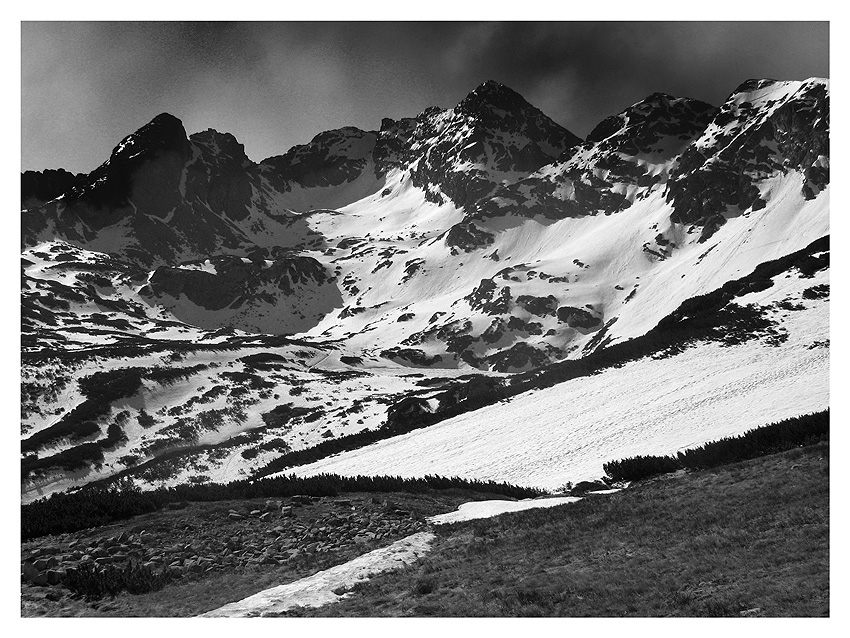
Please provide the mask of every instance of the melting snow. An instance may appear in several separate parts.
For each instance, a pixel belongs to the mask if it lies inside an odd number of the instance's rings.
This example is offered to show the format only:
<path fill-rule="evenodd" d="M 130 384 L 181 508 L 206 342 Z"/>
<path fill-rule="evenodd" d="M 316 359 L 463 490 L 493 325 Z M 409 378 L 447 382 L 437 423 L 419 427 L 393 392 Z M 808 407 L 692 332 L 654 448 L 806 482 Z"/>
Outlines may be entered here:
<path fill-rule="evenodd" d="M 532 499 L 517 501 L 495 500 L 475 501 L 462 504 L 456 511 L 430 517 L 429 521 L 436 524 L 447 524 L 476 519 L 493 517 L 505 513 L 522 511 L 537 508 L 547 508 L 582 500 L 577 497 L 550 497 L 552 498 Z"/>
<path fill-rule="evenodd" d="M 317 607 L 340 601 L 347 594 L 335 592 L 349 589 L 356 584 L 367 580 L 372 575 L 399 568 L 416 561 L 427 552 L 436 535 L 430 532 L 421 532 L 404 538 L 386 547 L 377 549 L 350 561 L 293 582 L 268 589 L 236 602 L 231 603 L 201 615 L 205 617 L 253 617 L 275 615 L 298 606 Z M 517 501 L 491 500 L 464 503 L 456 511 L 428 518 L 432 524 L 445 524 L 496 516 L 500 514 L 536 508 L 546 508 L 578 501 L 578 497 L 555 497 Z"/>
<path fill-rule="evenodd" d="M 340 600 L 344 596 L 334 593 L 342 589 L 347 589 L 368 579 L 370 575 L 397 568 L 415 561 L 425 553 L 435 535 L 429 532 L 421 532 L 402 539 L 386 547 L 372 551 L 353 560 L 291 583 L 271 588 L 244 599 L 203 614 L 204 617 L 255 617 L 280 613 L 297 606 L 317 607 Z"/>

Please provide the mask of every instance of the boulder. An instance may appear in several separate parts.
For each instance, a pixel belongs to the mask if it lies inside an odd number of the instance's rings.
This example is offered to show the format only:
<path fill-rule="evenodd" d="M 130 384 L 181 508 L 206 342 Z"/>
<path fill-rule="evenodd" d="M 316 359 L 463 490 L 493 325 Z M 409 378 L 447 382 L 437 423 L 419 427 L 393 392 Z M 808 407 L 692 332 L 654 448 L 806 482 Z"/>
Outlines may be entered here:
<path fill-rule="evenodd" d="M 24 581 L 31 582 L 34 578 L 38 576 L 39 572 L 38 568 L 36 568 L 33 562 L 29 561 L 25 561 L 22 565 L 22 578 Z"/>
<path fill-rule="evenodd" d="M 46 571 L 49 568 L 53 566 L 50 563 L 49 559 L 45 558 L 41 558 L 34 561 L 34 565 L 36 569 L 40 572 Z"/>
<path fill-rule="evenodd" d="M 65 572 L 64 570 L 54 570 L 52 569 L 47 571 L 46 575 L 47 577 L 47 585 L 56 585 L 60 584 Z"/>
<path fill-rule="evenodd" d="M 40 586 L 44 586 L 48 584 L 48 578 L 46 571 L 38 574 L 33 578 L 29 581 L 34 585 Z"/>

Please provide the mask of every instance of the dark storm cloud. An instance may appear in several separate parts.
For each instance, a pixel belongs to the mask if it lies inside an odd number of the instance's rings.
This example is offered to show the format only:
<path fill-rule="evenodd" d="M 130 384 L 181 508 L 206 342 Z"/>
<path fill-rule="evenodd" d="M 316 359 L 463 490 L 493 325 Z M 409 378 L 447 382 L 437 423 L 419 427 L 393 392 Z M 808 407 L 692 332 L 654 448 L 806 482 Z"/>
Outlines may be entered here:
<path fill-rule="evenodd" d="M 565 23 L 374 23 L 22 23 L 22 97 L 23 169 L 61 167 L 88 172 L 105 159 L 117 141 L 163 111 L 179 116 L 189 133 L 209 128 L 234 133 L 255 161 L 280 153 L 325 129 L 347 125 L 376 129 L 382 117 L 414 116 L 429 105 L 452 106 L 481 82 L 491 78 L 511 86 L 548 115 L 582 137 L 598 122 L 657 90 L 719 103 L 741 82 L 752 77 L 795 79 L 828 75 L 828 23 Z"/>

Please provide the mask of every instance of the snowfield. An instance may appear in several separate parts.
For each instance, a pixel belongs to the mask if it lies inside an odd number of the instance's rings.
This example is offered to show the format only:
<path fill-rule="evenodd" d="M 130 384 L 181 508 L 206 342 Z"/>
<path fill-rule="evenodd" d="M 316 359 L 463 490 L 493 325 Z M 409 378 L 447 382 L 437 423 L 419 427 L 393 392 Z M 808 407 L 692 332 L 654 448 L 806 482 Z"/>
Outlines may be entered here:
<path fill-rule="evenodd" d="M 755 341 L 732 347 L 707 343 L 666 359 L 645 358 L 592 376 L 574 379 L 546 389 L 535 390 L 414 432 L 293 469 L 298 477 L 318 474 L 423 476 L 429 474 L 501 481 L 555 490 L 568 482 L 600 478 L 606 461 L 638 455 L 667 454 L 800 414 L 826 409 L 829 405 L 829 352 L 822 344 L 829 340 L 828 311 L 819 303 L 803 311 L 788 311 L 783 324 L 791 336 L 780 348 Z M 818 280 L 790 280 L 755 295 L 783 294 L 793 288 L 815 284 Z"/>

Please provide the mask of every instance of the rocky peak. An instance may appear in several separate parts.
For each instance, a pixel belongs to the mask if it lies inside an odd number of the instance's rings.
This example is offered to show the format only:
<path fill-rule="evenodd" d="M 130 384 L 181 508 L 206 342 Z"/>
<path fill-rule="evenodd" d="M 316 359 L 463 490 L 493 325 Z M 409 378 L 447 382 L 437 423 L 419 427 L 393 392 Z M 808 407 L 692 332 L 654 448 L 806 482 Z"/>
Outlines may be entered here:
<path fill-rule="evenodd" d="M 518 93 L 505 85 L 490 80 L 481 84 L 461 101 L 453 110 L 456 114 L 472 118 L 480 126 L 489 130 L 524 133 L 534 142 L 546 146 L 560 148 L 559 153 L 581 142 L 579 138 L 552 120 L 538 109 L 529 103 Z"/>
<path fill-rule="evenodd" d="M 646 147 L 650 138 L 657 138 L 661 136 L 674 136 L 684 138 L 691 138 L 703 131 L 717 111 L 712 105 L 690 98 L 677 98 L 664 93 L 654 93 L 643 100 L 634 104 L 618 114 L 606 118 L 592 130 L 587 139 L 588 142 L 600 142 L 615 135 L 629 138 L 633 143 L 626 152 L 638 152 L 642 147 Z"/>
<path fill-rule="evenodd" d="M 171 186 L 173 179 L 165 179 L 163 175 L 181 171 L 186 160 L 191 157 L 191 146 L 182 123 L 179 119 L 167 113 L 161 113 L 150 122 L 122 140 L 115 148 L 107 161 L 79 181 L 68 194 L 67 204 L 81 203 L 90 209 L 117 209 L 127 204 L 134 186 L 138 185 L 143 188 L 146 181 L 151 182 L 153 190 L 163 191 L 164 185 Z M 96 226 L 109 222 L 102 216 L 87 220 Z M 144 169 L 149 176 L 140 179 L 140 173 Z"/>
<path fill-rule="evenodd" d="M 194 134 L 189 138 L 192 143 L 202 145 L 209 154 L 216 158 L 225 158 L 242 163 L 251 162 L 245 153 L 244 146 L 231 133 L 222 133 L 210 128 L 204 131 Z"/>
<path fill-rule="evenodd" d="M 162 113 L 154 118 L 153 120 L 122 140 L 112 153 L 110 163 L 122 162 L 142 155 L 157 154 L 164 151 L 173 150 L 182 153 L 188 152 L 189 142 L 182 122 L 177 118 L 167 113 Z"/>
<path fill-rule="evenodd" d="M 748 80 L 740 85 L 720 108 L 702 134 L 681 157 L 668 185 L 667 200 L 675 206 L 673 221 L 702 226 L 704 241 L 735 212 L 758 211 L 766 206 L 759 189 L 759 184 L 775 174 L 799 173 L 802 193 L 806 199 L 814 199 L 829 182 L 829 100 L 827 80 L 812 78 L 805 81 Z"/>
<path fill-rule="evenodd" d="M 740 84 L 733 92 L 733 94 L 738 93 L 744 93 L 762 89 L 777 83 L 777 81 L 769 78 L 764 78 L 762 79 L 749 79 Z"/>
<path fill-rule="evenodd" d="M 320 187 L 335 186 L 356 179 L 362 172 L 372 154 L 377 137 L 377 133 L 364 131 L 355 127 L 345 127 L 319 133 L 307 144 L 294 146 L 282 155 L 268 158 L 261 163 L 261 168 L 271 172 L 284 181 L 297 183 L 303 187 Z"/>
<path fill-rule="evenodd" d="M 63 169 L 49 169 L 42 171 L 26 171 L 21 174 L 21 208 L 32 208 L 54 199 L 71 189 L 74 185 L 83 175 L 71 173 Z"/>
<path fill-rule="evenodd" d="M 508 87 L 492 80 L 488 80 L 477 87 L 464 98 L 456 107 L 456 112 L 479 118 L 485 118 L 490 117 L 495 109 L 509 112 L 533 107 L 520 95 Z"/>

